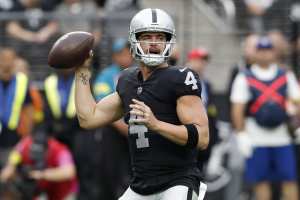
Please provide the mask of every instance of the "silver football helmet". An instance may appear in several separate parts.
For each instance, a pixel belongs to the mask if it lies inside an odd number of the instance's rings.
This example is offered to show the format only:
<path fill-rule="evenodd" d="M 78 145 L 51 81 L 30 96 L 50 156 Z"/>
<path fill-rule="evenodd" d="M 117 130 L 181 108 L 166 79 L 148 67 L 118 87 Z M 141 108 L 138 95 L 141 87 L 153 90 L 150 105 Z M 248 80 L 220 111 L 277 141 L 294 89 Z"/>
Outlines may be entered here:
<path fill-rule="evenodd" d="M 170 56 L 176 39 L 174 23 L 170 16 L 164 11 L 160 9 L 154 9 L 148 8 L 140 11 L 132 18 L 129 29 L 129 41 L 131 45 L 131 52 L 134 58 L 143 62 L 147 66 L 154 67 L 152 66 L 157 66 L 161 64 L 167 60 Z M 141 47 L 140 42 L 138 39 L 137 35 L 144 32 L 161 32 L 165 33 L 167 37 L 167 41 L 165 43 L 165 49 L 159 54 L 155 54 L 143 51 Z"/>

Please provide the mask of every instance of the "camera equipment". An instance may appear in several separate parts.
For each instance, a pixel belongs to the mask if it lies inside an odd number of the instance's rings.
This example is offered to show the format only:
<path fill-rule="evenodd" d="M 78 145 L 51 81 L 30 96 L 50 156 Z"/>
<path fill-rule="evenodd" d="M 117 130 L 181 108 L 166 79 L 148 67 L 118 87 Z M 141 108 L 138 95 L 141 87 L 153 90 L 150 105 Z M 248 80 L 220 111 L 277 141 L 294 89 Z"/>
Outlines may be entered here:
<path fill-rule="evenodd" d="M 32 136 L 32 144 L 30 148 L 29 154 L 30 158 L 31 159 L 33 164 L 31 165 L 23 165 L 19 166 L 19 171 L 20 179 L 16 184 L 22 195 L 22 199 L 27 200 L 32 199 L 35 195 L 39 193 L 37 185 L 37 181 L 29 177 L 29 172 L 33 170 L 41 170 L 45 168 L 46 166 L 46 160 L 47 146 L 48 136 L 46 132 L 44 131 L 43 127 L 37 127 L 34 132 Z"/>

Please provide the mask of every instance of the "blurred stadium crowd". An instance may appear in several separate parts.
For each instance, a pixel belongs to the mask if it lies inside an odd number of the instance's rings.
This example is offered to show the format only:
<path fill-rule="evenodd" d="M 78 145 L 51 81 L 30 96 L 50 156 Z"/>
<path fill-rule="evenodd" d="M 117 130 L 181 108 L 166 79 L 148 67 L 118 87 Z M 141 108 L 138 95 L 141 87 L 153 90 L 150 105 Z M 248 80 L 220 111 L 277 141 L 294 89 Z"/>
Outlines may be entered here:
<path fill-rule="evenodd" d="M 127 125 L 121 120 L 107 127 L 93 130 L 84 130 L 80 128 L 76 116 L 74 101 L 74 70 L 53 70 L 47 66 L 47 56 L 50 48 L 54 41 L 63 34 L 78 30 L 91 32 L 95 36 L 94 57 L 92 69 L 94 73 L 92 90 L 97 101 L 114 91 L 119 74 L 122 70 L 135 64 L 130 54 L 129 45 L 123 33 L 127 33 L 130 17 L 143 5 L 137 0 L 0 0 L 0 186 L 0 199 L 48 199 L 52 200 L 75 199 L 91 200 L 95 199 L 116 200 L 128 186 L 130 177 L 129 170 L 129 154 L 127 144 Z M 208 185 L 207 200 L 281 199 L 290 200 L 299 199 L 300 179 L 300 107 L 299 66 L 300 40 L 299 33 L 300 11 L 292 0 L 239 0 L 233 1 L 205 0 L 204 2 L 219 16 L 230 20 L 229 2 L 234 3 L 236 10 L 233 36 L 242 43 L 237 49 L 241 52 L 241 58 L 231 63 L 230 74 L 227 90 L 217 94 L 211 86 L 215 80 L 206 78 L 208 69 L 215 58 L 215 52 L 200 44 L 189 49 L 179 45 L 175 47 L 172 57 L 169 61 L 170 65 L 183 64 L 195 70 L 202 79 L 202 98 L 208 113 L 210 124 L 210 144 L 208 150 L 199 153 L 199 166 L 203 171 L 204 180 Z M 254 112 L 249 111 L 252 104 L 263 95 L 267 95 Z M 288 153 L 280 155 L 272 152 L 274 147 L 288 147 Z M 282 85 L 274 86 L 281 73 L 292 78 L 285 78 Z M 268 114 L 258 114 L 262 105 L 269 105 L 264 111 Z M 253 132 L 245 137 L 241 137 L 241 132 Z M 264 122 L 260 124 L 257 119 L 262 116 Z M 256 168 L 265 165 L 265 171 Z M 218 73 L 213 76 L 218 80 Z M 119 15 L 114 20 L 114 14 Z M 245 92 L 250 87 L 249 93 Z"/>

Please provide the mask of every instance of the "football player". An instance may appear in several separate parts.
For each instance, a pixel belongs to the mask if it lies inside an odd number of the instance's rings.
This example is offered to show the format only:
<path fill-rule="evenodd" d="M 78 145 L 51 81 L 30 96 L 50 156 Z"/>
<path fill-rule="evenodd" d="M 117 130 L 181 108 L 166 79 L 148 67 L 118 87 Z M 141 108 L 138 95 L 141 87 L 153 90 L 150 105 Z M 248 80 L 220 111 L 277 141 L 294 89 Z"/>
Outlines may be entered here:
<path fill-rule="evenodd" d="M 139 67 L 132 67 L 124 70 L 120 76 L 115 93 L 107 96 L 97 103 L 93 99 L 90 89 L 89 81 L 91 74 L 88 68 L 89 60 L 83 65 L 77 68 L 75 93 L 76 109 L 81 126 L 85 128 L 99 127 L 113 122 L 124 116 L 125 122 L 129 124 L 129 134 L 128 138 L 130 149 L 132 177 L 128 190 L 118 199 L 123 200 L 190 200 L 203 199 L 205 190 L 198 190 L 206 185 L 201 184 L 200 172 L 197 166 L 197 150 L 207 148 L 209 141 L 208 119 L 200 97 L 201 87 L 198 76 L 191 69 L 168 66 L 167 61 L 172 52 L 172 48 L 175 43 L 175 30 L 173 22 L 170 16 L 164 10 L 147 8 L 140 11 L 132 19 L 130 25 L 129 39 L 132 55 L 139 63 Z"/>

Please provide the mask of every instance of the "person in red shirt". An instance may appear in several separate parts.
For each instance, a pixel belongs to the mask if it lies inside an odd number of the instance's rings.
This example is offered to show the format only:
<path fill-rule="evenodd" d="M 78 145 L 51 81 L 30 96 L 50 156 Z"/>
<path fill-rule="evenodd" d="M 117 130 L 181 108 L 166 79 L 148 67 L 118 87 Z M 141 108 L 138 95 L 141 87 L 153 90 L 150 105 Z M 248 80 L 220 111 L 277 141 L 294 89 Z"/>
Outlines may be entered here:
<path fill-rule="evenodd" d="M 24 137 L 17 145 L 11 153 L 8 161 L 5 167 L 1 172 L 0 176 L 0 180 L 3 184 L 13 180 L 14 175 L 18 172 L 18 167 L 26 166 L 31 167 L 27 174 L 28 178 L 36 181 L 37 187 L 37 196 L 42 193 L 46 195 L 48 200 L 62 200 L 69 199 L 67 200 L 75 199 L 76 193 L 77 183 L 75 165 L 71 153 L 67 147 L 53 138 L 48 136 L 38 135 L 39 132 L 31 136 Z M 42 148 L 34 148 L 42 150 L 45 146 L 45 151 L 36 152 L 38 153 L 42 152 L 44 160 L 42 162 L 44 166 L 40 168 L 37 167 L 37 162 L 41 161 L 36 159 L 33 152 L 34 150 L 33 146 Z M 44 142 L 43 141 L 43 137 L 45 137 Z"/>

